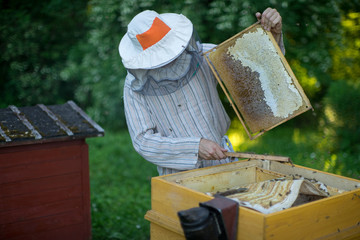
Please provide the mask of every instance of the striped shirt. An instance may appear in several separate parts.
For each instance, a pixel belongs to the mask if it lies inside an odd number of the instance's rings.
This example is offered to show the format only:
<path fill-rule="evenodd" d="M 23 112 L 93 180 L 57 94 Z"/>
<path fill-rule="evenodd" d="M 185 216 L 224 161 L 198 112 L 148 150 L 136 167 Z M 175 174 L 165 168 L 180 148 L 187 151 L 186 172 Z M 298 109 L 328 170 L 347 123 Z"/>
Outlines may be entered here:
<path fill-rule="evenodd" d="M 160 96 L 156 96 L 144 95 L 131 90 L 130 84 L 134 77 L 129 72 L 126 78 L 124 89 L 124 104 L 127 123 L 129 131 L 135 150 L 147 160 L 157 166 L 159 175 L 168 174 L 200 167 L 210 166 L 222 163 L 229 162 L 226 160 L 198 160 L 198 154 L 200 139 L 205 138 L 221 144 L 221 139 L 227 131 L 230 125 L 230 120 L 219 98 L 216 87 L 218 82 L 213 75 L 204 57 L 203 60 L 193 77 L 188 83 L 171 94 Z M 204 52 L 213 47 L 215 45 L 203 44 Z"/>

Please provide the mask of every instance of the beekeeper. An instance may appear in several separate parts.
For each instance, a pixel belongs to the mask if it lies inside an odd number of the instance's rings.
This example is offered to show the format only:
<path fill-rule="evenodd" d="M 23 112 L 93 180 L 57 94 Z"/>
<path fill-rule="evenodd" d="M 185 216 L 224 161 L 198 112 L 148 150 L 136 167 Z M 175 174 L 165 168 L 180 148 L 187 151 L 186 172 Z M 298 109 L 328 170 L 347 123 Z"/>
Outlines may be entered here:
<path fill-rule="evenodd" d="M 231 143 L 225 135 L 230 125 L 230 120 L 219 98 L 216 87 L 217 82 L 202 54 L 216 45 L 210 44 L 201 44 L 191 21 L 183 15 L 171 13 L 158 14 L 154 11 L 147 10 L 136 15 L 128 25 L 127 32 L 120 41 L 119 51 L 123 64 L 127 71 L 124 89 L 124 105 L 128 128 L 135 150 L 147 160 L 157 166 L 159 175 L 174 173 L 180 171 L 226 163 L 233 161 L 225 155 L 225 151 L 232 151 Z M 270 30 L 279 44 L 280 48 L 284 49 L 281 36 L 282 22 L 280 14 L 274 9 L 268 8 L 262 13 L 256 13 L 256 17 L 260 20 L 265 30 Z"/>

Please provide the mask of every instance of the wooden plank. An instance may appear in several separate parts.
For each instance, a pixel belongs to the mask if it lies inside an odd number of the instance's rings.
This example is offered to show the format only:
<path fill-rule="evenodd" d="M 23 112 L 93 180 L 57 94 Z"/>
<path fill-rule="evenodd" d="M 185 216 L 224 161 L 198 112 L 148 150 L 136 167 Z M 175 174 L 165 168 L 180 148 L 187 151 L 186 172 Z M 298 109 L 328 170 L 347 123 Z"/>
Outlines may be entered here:
<path fill-rule="evenodd" d="M 79 172 L 81 171 L 81 162 L 75 158 L 69 157 L 68 159 L 53 161 L 47 162 L 49 161 L 40 162 L 32 164 L 16 166 L 12 167 L 4 168 L 0 169 L 0 184 L 15 182 L 27 180 L 35 179 L 57 175 L 61 175 L 70 173 Z"/>
<path fill-rule="evenodd" d="M 40 205 L 27 208 L 19 208 L 15 210 L 6 211 L 4 212 L 0 212 L 0 225 L 30 220 L 46 216 L 61 214 L 61 213 L 74 211 L 75 210 L 82 209 L 82 197 L 67 199 L 55 202 L 46 203 Z"/>
<path fill-rule="evenodd" d="M 151 197 L 152 210 L 154 210 L 161 214 L 178 221 L 177 211 L 183 210 L 199 206 L 199 202 L 203 202 L 208 201 L 213 198 L 203 193 L 197 192 L 174 183 L 167 182 L 161 179 L 157 178 L 153 178 L 151 182 L 152 187 L 151 192 L 152 192 Z"/>
<path fill-rule="evenodd" d="M 77 224 L 66 226 L 48 231 L 35 232 L 30 234 L 21 235 L 7 239 L 8 240 L 65 240 L 87 240 L 91 239 L 91 235 L 86 235 L 84 229 L 85 229 L 85 225 L 86 224 L 82 223 L 81 224 Z"/>
<path fill-rule="evenodd" d="M 257 154 L 238 152 L 225 152 L 225 155 L 229 157 L 246 158 L 261 160 L 266 160 L 284 162 L 290 162 L 290 158 L 289 157 L 281 156 L 267 155 Z"/>
<path fill-rule="evenodd" d="M 6 134 L 2 129 L 0 125 L 0 136 L 5 139 L 5 142 L 11 142 L 11 138 L 8 136 Z"/>
<path fill-rule="evenodd" d="M 90 239 L 91 233 L 91 212 L 90 191 L 90 186 L 89 159 L 89 155 L 88 146 L 85 141 L 82 142 L 81 151 L 81 155 L 82 183 L 81 187 L 82 197 L 83 216 L 85 224 L 84 235 L 88 238 L 86 239 Z"/>
<path fill-rule="evenodd" d="M 42 139 L 42 136 L 29 121 L 26 117 L 25 114 L 21 113 L 19 109 L 15 106 L 14 105 L 10 105 L 9 107 L 15 114 L 24 125 L 31 131 L 31 135 L 35 137 L 35 139 Z"/>
<path fill-rule="evenodd" d="M 330 186 L 340 189 L 347 190 L 360 189 L 360 180 L 353 179 L 338 175 L 317 170 L 297 165 L 292 166 L 275 162 L 271 162 L 271 171 L 273 171 L 290 175 L 290 174 L 294 175 L 297 174 L 304 177 L 317 180 Z"/>
<path fill-rule="evenodd" d="M 229 171 L 225 171 L 217 173 L 207 175 L 181 179 L 176 182 L 183 186 L 196 191 L 204 193 L 209 192 L 225 191 L 232 188 L 239 187 L 253 183 L 256 181 L 256 167 L 247 167 Z"/>
<path fill-rule="evenodd" d="M 36 144 L 21 146 L 8 147 L 0 148 L 0 169 L 5 168 L 27 164 L 30 164 L 45 161 L 55 161 L 63 159 L 70 159 L 78 158 L 80 155 L 79 149 L 82 143 L 81 141 L 71 141 L 66 143 L 56 143 Z"/>
<path fill-rule="evenodd" d="M 185 240 L 185 238 L 183 235 L 179 235 L 179 234 L 161 226 L 155 223 L 151 223 L 150 226 L 150 239 L 155 240 Z"/>
<path fill-rule="evenodd" d="M 340 232 L 338 231 L 334 233 L 324 236 L 321 237 L 317 240 L 335 240 L 339 239 L 346 240 L 359 240 L 360 238 L 360 228 L 357 226 L 353 226 L 345 229 L 342 229 Z"/>
<path fill-rule="evenodd" d="M 13 223 L 8 224 L 0 225 L 0 239 L 9 239 L 22 236 L 22 235 L 26 235 L 30 236 L 37 233 L 57 229 L 66 226 L 82 223 L 83 221 L 81 210 L 77 209 L 77 210 L 64 213 L 57 215 L 48 216 L 29 221 L 25 221 Z"/>
<path fill-rule="evenodd" d="M 146 213 L 145 218 L 145 219 L 155 224 L 172 232 L 176 233 L 184 238 L 184 235 L 183 230 L 181 226 L 180 221 L 176 221 L 171 218 L 168 217 L 168 216 L 160 214 L 156 211 L 152 210 L 150 210 Z"/>
<path fill-rule="evenodd" d="M 266 239 L 315 239 L 329 235 L 336 235 L 349 228 L 355 228 L 358 233 L 360 230 L 360 189 L 339 195 L 298 206 L 279 212 L 266 215 L 265 224 L 266 229 L 265 234 Z"/>
<path fill-rule="evenodd" d="M 237 240 L 262 240 L 264 235 L 264 215 L 260 213 L 243 207 L 239 207 L 238 227 L 237 234 Z"/>
<path fill-rule="evenodd" d="M 0 184 L 0 198 L 10 197 L 11 196 L 27 194 L 35 192 L 39 192 L 54 189 L 75 185 L 81 185 L 82 181 L 80 172 L 75 172 L 77 173 L 72 173 L 68 174 L 52 176 L 48 177 L 34 179 L 16 182 L 13 182 Z"/>
<path fill-rule="evenodd" d="M 43 104 L 37 104 L 37 106 L 43 110 L 55 123 L 57 125 L 69 136 L 73 136 L 74 135 L 72 131 L 61 121 L 58 118 L 52 111 Z"/>
<path fill-rule="evenodd" d="M 256 173 L 256 182 L 260 182 L 269 180 L 277 178 L 285 177 L 286 176 L 285 174 L 281 174 L 271 171 L 270 171 L 263 169 L 257 168 Z"/>
<path fill-rule="evenodd" d="M 78 107 L 76 103 L 70 100 L 66 103 L 69 104 L 73 110 L 74 110 L 83 118 L 93 127 L 99 132 L 97 135 L 98 136 L 104 136 L 104 129 L 100 126 L 94 121 L 79 107 Z"/>
<path fill-rule="evenodd" d="M 254 166 L 263 167 L 263 161 L 259 160 L 242 160 L 234 162 L 215 166 L 214 166 L 203 168 L 190 170 L 173 174 L 157 177 L 171 182 L 176 182 L 176 180 L 194 177 L 208 175 L 225 171 L 231 171 L 236 170 L 242 168 L 250 167 Z"/>
<path fill-rule="evenodd" d="M 82 197 L 82 190 L 80 185 L 73 185 L 75 186 L 66 187 L 47 191 L 30 193 L 25 195 L 18 196 L 14 196 L 0 199 L 0 212 L 6 212 L 12 210 L 20 209 L 24 209 L 36 207 L 46 204 L 57 202 L 63 200 L 74 198 Z"/>

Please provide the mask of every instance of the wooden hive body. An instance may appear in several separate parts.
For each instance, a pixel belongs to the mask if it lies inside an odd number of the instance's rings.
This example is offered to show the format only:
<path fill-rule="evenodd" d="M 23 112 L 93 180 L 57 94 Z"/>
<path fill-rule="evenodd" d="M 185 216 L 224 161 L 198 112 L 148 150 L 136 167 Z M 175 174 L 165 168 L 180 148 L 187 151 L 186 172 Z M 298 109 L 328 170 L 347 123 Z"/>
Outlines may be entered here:
<path fill-rule="evenodd" d="M 265 214 L 243 207 L 239 207 L 237 239 L 356 239 L 360 238 L 360 181 L 291 164 L 264 160 L 253 160 L 249 161 L 241 161 L 233 163 L 164 176 L 152 178 L 152 194 L 151 198 L 152 208 L 145 216 L 151 223 L 151 239 L 185 239 L 176 212 L 199 206 L 200 202 L 208 201 L 214 198 L 205 193 L 230 188 L 240 183 L 244 184 L 276 178 L 280 176 L 298 174 L 310 179 L 314 178 L 332 187 L 346 190 L 340 194 L 270 214 Z"/>
<path fill-rule="evenodd" d="M 22 146 L 17 146 L 1 148 L 0 155 L 0 239 L 89 239 L 91 235 L 89 176 L 88 155 L 88 147 L 84 140 L 48 143 Z"/>
<path fill-rule="evenodd" d="M 0 239 L 12 240 L 19 239 L 29 240 L 66 239 L 70 240 L 91 239 L 90 191 L 89 180 L 89 170 L 88 147 L 85 141 L 85 137 L 105 135 L 103 131 L 99 126 L 95 127 L 87 121 L 91 121 L 72 101 L 63 105 L 26 107 L 21 108 L 11 107 L 0 111 Z"/>

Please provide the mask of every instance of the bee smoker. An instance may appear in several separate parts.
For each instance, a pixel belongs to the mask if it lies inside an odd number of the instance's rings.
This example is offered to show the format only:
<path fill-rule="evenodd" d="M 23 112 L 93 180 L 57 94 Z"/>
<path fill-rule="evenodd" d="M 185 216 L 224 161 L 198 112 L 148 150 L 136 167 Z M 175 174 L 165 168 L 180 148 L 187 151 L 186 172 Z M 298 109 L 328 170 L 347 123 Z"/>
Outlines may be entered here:
<path fill-rule="evenodd" d="M 220 196 L 216 196 L 215 198 L 207 202 L 199 203 L 199 207 L 195 207 L 187 210 L 179 211 L 178 214 L 185 236 L 187 240 L 236 240 L 238 217 L 238 203 L 230 199 Z"/>

